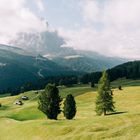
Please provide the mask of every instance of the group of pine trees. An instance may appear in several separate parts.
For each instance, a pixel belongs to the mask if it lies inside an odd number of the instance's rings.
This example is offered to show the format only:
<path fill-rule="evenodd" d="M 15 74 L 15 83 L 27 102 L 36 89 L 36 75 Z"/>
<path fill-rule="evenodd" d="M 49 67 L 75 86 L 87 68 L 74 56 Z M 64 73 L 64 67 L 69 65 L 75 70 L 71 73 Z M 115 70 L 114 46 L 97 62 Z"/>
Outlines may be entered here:
<path fill-rule="evenodd" d="M 40 110 L 46 115 L 48 119 L 53 119 L 57 120 L 58 115 L 60 114 L 62 110 L 61 109 L 61 104 L 62 100 L 59 94 L 59 90 L 58 89 L 55 85 L 51 84 L 48 84 L 46 87 L 44 93 L 43 91 L 39 98 L 39 108 L 38 106 L 39 110 Z M 73 119 L 76 113 L 76 103 L 74 98 L 70 93 L 66 98 L 64 102 L 63 113 L 67 120 L 68 119 Z"/>
<path fill-rule="evenodd" d="M 46 115 L 48 119 L 53 119 L 57 120 L 58 115 L 60 114 L 62 110 L 61 109 L 61 104 L 62 100 L 59 94 L 59 90 L 58 89 L 55 85 L 51 84 L 48 84 L 46 87 L 44 93 L 43 91 L 39 98 L 39 110 L 41 110 Z M 109 112 L 114 112 L 115 107 L 114 106 L 113 96 L 112 91 L 110 87 L 110 83 L 107 72 L 105 71 L 104 71 L 101 78 L 100 79 L 98 85 L 98 94 L 96 100 L 96 107 L 95 112 L 96 110 L 97 115 L 102 115 L 102 114 L 106 115 L 108 111 Z M 74 98 L 70 93 L 66 98 L 64 102 L 63 113 L 67 120 L 68 119 L 73 119 L 76 114 L 76 103 Z M 92 87 L 94 87 L 94 83 L 92 83 Z"/>

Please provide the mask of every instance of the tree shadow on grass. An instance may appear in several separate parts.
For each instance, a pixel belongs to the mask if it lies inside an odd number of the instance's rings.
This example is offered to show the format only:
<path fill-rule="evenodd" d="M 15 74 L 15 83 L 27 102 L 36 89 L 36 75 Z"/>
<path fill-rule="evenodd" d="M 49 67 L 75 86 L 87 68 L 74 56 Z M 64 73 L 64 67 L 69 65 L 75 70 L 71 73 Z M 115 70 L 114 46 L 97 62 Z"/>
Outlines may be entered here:
<path fill-rule="evenodd" d="M 2 105 L 0 108 L 0 110 L 6 110 L 10 108 L 10 106 L 8 106 Z"/>
<path fill-rule="evenodd" d="M 106 115 L 115 115 L 127 113 L 129 111 L 119 111 L 121 112 L 115 112 L 109 113 Z"/>

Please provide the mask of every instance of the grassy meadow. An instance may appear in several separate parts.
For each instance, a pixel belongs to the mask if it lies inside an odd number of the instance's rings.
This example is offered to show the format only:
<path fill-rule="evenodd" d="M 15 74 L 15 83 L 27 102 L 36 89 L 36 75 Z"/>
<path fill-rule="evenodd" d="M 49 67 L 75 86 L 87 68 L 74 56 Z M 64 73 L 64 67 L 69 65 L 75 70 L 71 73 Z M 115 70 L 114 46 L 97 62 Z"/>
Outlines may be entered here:
<path fill-rule="evenodd" d="M 140 86 L 132 86 L 128 85 L 130 86 L 123 87 L 123 90 L 114 89 L 114 99 L 116 108 L 116 112 L 114 114 L 110 114 L 106 116 L 96 116 L 95 109 L 95 101 L 97 93 L 96 89 L 91 88 L 87 86 L 66 88 L 60 88 L 60 96 L 64 97 L 68 94 L 72 93 L 76 97 L 77 107 L 77 112 L 76 116 L 74 120 L 65 120 L 62 113 L 60 114 L 57 121 L 53 120 L 48 120 L 44 114 L 37 109 L 38 104 L 37 101 L 38 95 L 33 91 L 28 92 L 23 94 L 28 96 L 30 100 L 24 102 L 24 106 L 18 106 L 13 104 L 15 100 L 20 98 L 21 95 L 10 97 L 6 97 L 0 98 L 0 103 L 2 103 L 2 107 L 0 109 L 0 140 L 98 140 L 102 139 L 107 140 L 140 140 Z"/>

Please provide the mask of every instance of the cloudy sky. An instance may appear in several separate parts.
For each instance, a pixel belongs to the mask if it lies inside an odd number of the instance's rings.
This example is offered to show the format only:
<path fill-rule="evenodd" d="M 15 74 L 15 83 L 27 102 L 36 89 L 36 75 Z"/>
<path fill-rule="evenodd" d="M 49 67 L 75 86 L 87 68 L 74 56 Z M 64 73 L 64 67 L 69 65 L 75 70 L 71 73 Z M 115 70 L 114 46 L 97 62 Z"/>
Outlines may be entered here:
<path fill-rule="evenodd" d="M 48 21 L 49 25 L 49 30 L 57 30 L 60 36 L 62 36 L 66 41 L 67 46 L 70 46 L 76 49 L 88 50 L 92 50 L 110 56 L 126 57 L 127 58 L 140 59 L 140 11 L 140 0 L 0 0 L 0 43 L 8 44 L 8 42 L 11 38 L 15 37 L 17 33 L 22 32 L 40 32 L 46 30 L 46 26 L 45 21 Z"/>

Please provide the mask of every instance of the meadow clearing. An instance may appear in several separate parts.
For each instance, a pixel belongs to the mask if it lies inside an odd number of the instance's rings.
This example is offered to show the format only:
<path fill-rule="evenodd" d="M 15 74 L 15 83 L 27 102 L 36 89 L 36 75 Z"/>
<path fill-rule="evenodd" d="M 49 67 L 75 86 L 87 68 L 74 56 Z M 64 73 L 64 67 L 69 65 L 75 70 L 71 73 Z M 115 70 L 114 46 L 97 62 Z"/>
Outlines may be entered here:
<path fill-rule="evenodd" d="M 105 116 L 97 116 L 95 112 L 95 101 L 97 93 L 96 89 L 91 88 L 87 86 L 83 86 L 68 88 L 60 88 L 60 94 L 63 98 L 67 94 L 72 93 L 75 97 L 77 104 L 77 112 L 76 117 L 72 120 L 67 120 L 64 118 L 62 113 L 59 115 L 58 120 L 48 120 L 42 112 L 37 109 L 38 105 L 37 99 L 39 95 L 32 91 L 21 94 L 17 96 L 0 98 L 0 103 L 3 105 L 0 109 L 0 140 L 98 140 L 102 139 L 111 140 L 140 140 L 140 86 L 131 86 L 129 83 L 129 86 L 123 87 L 123 90 L 114 89 L 114 99 L 116 108 L 116 112 L 112 114 Z M 18 106 L 13 104 L 15 100 L 21 97 L 23 95 L 27 95 L 30 100 L 24 102 L 24 106 Z"/>

